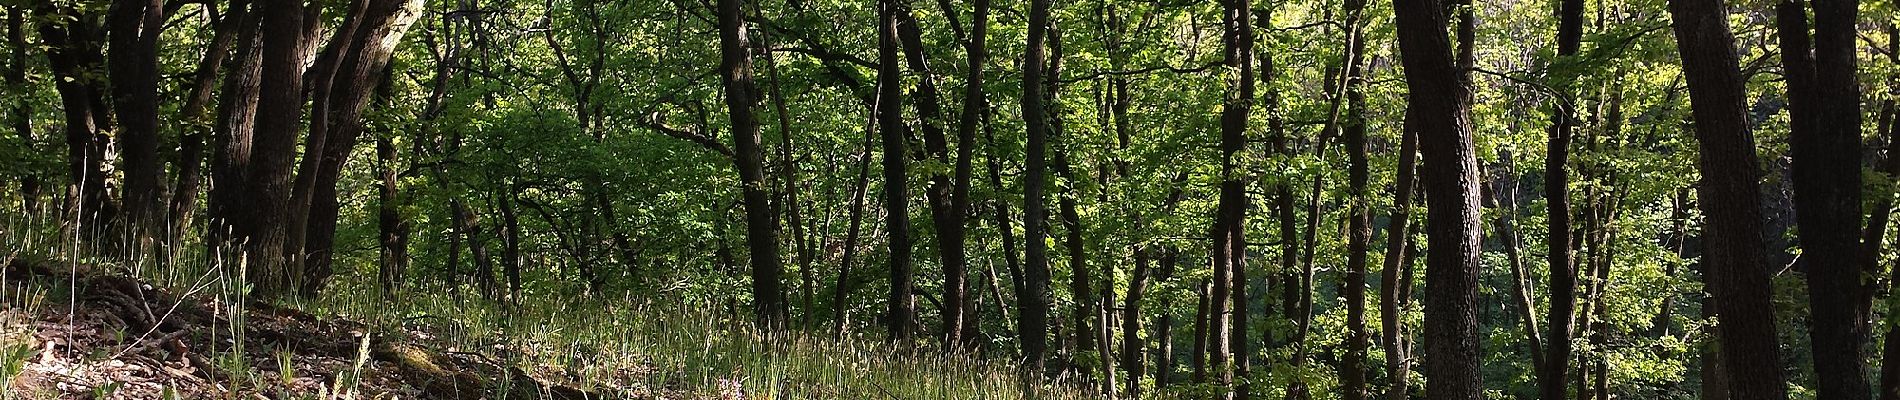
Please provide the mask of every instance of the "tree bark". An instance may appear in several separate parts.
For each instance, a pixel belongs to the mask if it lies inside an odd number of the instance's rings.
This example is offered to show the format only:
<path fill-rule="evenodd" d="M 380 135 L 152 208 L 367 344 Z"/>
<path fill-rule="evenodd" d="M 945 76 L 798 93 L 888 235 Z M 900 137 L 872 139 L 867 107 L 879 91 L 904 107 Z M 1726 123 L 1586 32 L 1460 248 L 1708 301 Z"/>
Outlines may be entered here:
<path fill-rule="evenodd" d="M 1572 96 L 1567 92 L 1559 92 L 1553 110 L 1553 123 L 1549 130 L 1545 168 L 1544 193 L 1548 211 L 1548 231 L 1546 259 L 1549 276 L 1550 307 L 1547 316 L 1548 342 L 1538 364 L 1540 398 L 1544 400 L 1562 400 L 1566 398 L 1567 366 L 1572 350 L 1572 335 L 1574 331 L 1577 274 L 1571 246 L 1571 213 L 1569 193 L 1570 174 L 1568 166 L 1571 143 L 1576 123 L 1570 103 Z M 1565 0 L 1559 5 L 1557 42 L 1559 59 L 1574 57 L 1580 49 L 1584 5 L 1582 0 Z M 1569 90 L 1567 85 L 1558 90 Z"/>
<path fill-rule="evenodd" d="M 887 299 L 885 321 L 891 341 L 901 343 L 910 339 L 912 326 L 916 318 L 911 265 L 911 250 L 908 207 L 909 193 L 906 166 L 906 135 L 909 131 L 902 118 L 902 70 L 899 61 L 899 19 L 896 15 L 903 11 L 895 0 L 879 0 L 879 67 L 876 115 L 883 151 L 882 161 L 885 195 L 884 203 L 889 243 L 888 267 L 890 291 Z"/>
<path fill-rule="evenodd" d="M 1856 77 L 1857 49 L 1856 41 L 1858 0 L 1814 2 L 1813 41 L 1809 42 L 1807 13 L 1801 0 L 1784 0 L 1778 4 L 1777 20 L 1789 102 L 1790 127 L 1789 140 L 1798 237 L 1802 250 L 1801 269 L 1807 276 L 1811 316 L 1809 333 L 1816 378 L 1816 393 L 1819 400 L 1865 400 L 1870 398 L 1864 350 L 1870 337 L 1872 286 L 1866 276 L 1876 273 L 1861 262 L 1861 158 L 1842 156 L 1861 154 L 1860 93 Z"/>
<path fill-rule="evenodd" d="M 107 25 L 109 42 L 108 69 L 113 96 L 112 103 L 118 122 L 117 136 L 123 187 L 123 205 L 126 213 L 128 233 L 139 243 L 128 249 L 137 251 L 164 235 L 165 207 L 162 184 L 164 173 L 159 156 L 158 37 L 163 31 L 164 8 L 161 0 L 114 0 L 108 12 Z"/>
<path fill-rule="evenodd" d="M 40 37 L 47 50 L 48 65 L 54 76 L 62 107 L 65 142 L 67 146 L 67 166 L 71 184 L 67 187 L 63 236 L 72 237 L 75 232 L 88 239 L 99 238 L 116 217 L 116 207 L 109 203 L 106 191 L 105 157 L 112 138 L 104 133 L 113 130 L 104 91 L 95 80 L 84 76 L 85 72 L 103 69 L 104 58 L 101 52 L 99 18 L 71 8 L 60 8 L 49 2 L 35 8 L 40 17 L 63 22 L 42 24 Z"/>
<path fill-rule="evenodd" d="M 1347 260 L 1343 288 L 1347 312 L 1345 353 L 1340 362 L 1342 400 L 1365 400 L 1367 396 L 1365 362 L 1368 353 L 1369 341 L 1366 329 L 1366 291 L 1367 259 L 1372 233 L 1372 222 L 1370 206 L 1368 145 L 1366 135 L 1364 80 L 1364 41 L 1362 27 L 1364 0 L 1349 0 L 1345 2 L 1347 46 L 1345 90 L 1347 104 L 1343 127 L 1343 138 L 1348 158 L 1348 189 L 1351 197 L 1348 201 Z"/>
<path fill-rule="evenodd" d="M 756 100 L 748 34 L 741 0 L 717 0 L 721 60 L 720 71 L 725 94 L 725 102 L 735 145 L 735 163 L 740 175 L 747 222 L 747 239 L 750 255 L 754 313 L 758 322 L 774 329 L 782 328 L 789 320 L 782 284 L 782 266 L 763 168 L 763 156 L 760 130 L 753 108 Z"/>
<path fill-rule="evenodd" d="M 936 232 L 938 256 L 942 268 L 943 278 L 939 336 L 948 345 L 963 346 L 968 340 L 962 337 L 968 300 L 967 261 L 965 246 L 965 213 L 956 203 L 955 192 L 958 186 L 968 184 L 955 180 L 954 172 L 946 173 L 932 173 L 925 191 L 928 207 Z M 918 21 L 906 10 L 898 16 L 898 34 L 905 63 L 919 79 L 912 105 L 917 111 L 925 145 L 925 155 L 934 161 L 949 165 L 957 161 L 952 159 L 944 127 L 947 123 L 934 71 L 930 68 Z"/>
<path fill-rule="evenodd" d="M 1387 242 L 1382 261 L 1380 300 L 1381 326 L 1381 345 L 1386 354 L 1385 361 L 1389 381 L 1385 397 L 1389 400 L 1405 400 L 1409 398 L 1408 380 L 1409 372 L 1409 348 L 1405 346 L 1403 316 L 1405 304 L 1409 302 L 1409 296 L 1401 295 L 1401 273 L 1407 257 L 1406 246 L 1408 242 L 1416 167 L 1418 134 L 1413 125 L 1413 114 L 1408 107 L 1402 126 L 1399 156 L 1393 194 L 1395 199 L 1386 238 Z"/>
<path fill-rule="evenodd" d="M 1413 108 L 1420 139 L 1428 210 L 1427 231 L 1431 251 L 1427 256 L 1427 284 L 1431 289 L 1425 298 L 1425 374 L 1431 399 L 1482 399 L 1477 316 L 1477 280 L 1479 268 L 1480 242 L 1477 166 L 1468 114 L 1470 105 L 1470 81 L 1452 57 L 1452 46 L 1446 33 L 1450 20 L 1444 0 L 1395 0 L 1395 11 L 1406 81 L 1409 87 L 1408 104 Z M 1468 23 L 1460 27 L 1460 41 L 1469 40 Z"/>
<path fill-rule="evenodd" d="M 1764 258 L 1759 177 L 1761 173 L 1747 117 L 1746 92 L 1728 22 L 1726 6 L 1720 0 L 1670 0 L 1669 7 L 1691 101 L 1695 133 L 1701 149 L 1698 166 L 1703 173 L 1698 189 L 1699 201 L 1705 217 L 1705 279 L 1720 311 L 1717 328 L 1722 361 L 1733 400 L 1786 400 L 1770 287 L 1770 272 Z"/>
<path fill-rule="evenodd" d="M 1043 197 L 1043 186 L 1046 179 L 1045 151 L 1047 146 L 1048 124 L 1045 113 L 1043 88 L 1045 53 L 1045 40 L 1050 22 L 1050 0 L 1030 0 L 1025 58 L 1022 64 L 1022 84 L 1021 111 L 1026 127 L 1027 145 L 1024 178 L 1024 217 L 1026 252 L 1024 296 L 1019 296 L 1018 302 L 1023 305 L 1023 312 L 1019 313 L 1019 331 L 1028 334 L 1021 338 L 1025 360 L 1035 370 L 1042 370 L 1046 356 L 1046 332 L 1048 328 L 1048 316 L 1052 302 L 1048 290 L 1050 278 L 1045 234 L 1046 210 Z"/>

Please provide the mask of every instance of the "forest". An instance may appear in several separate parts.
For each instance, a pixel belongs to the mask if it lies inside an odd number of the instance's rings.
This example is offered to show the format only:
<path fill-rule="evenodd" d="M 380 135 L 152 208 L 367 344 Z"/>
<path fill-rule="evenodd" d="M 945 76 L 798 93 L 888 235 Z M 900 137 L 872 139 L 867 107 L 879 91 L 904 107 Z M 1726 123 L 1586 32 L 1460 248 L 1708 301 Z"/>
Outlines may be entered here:
<path fill-rule="evenodd" d="M 1891 1 L 1793 0 L 0 0 L 0 361 L 0 398 L 1097 399 L 1475 400 L 1494 399 L 1900 400 L 1900 253 L 1892 234 L 1900 156 L 1900 7 Z"/>

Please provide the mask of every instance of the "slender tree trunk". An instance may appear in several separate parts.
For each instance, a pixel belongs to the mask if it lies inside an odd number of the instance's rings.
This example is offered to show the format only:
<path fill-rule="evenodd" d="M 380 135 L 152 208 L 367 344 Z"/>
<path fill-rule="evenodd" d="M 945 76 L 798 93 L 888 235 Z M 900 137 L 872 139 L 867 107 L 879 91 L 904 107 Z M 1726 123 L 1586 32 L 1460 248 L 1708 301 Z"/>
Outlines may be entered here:
<path fill-rule="evenodd" d="M 1892 193 L 1883 193 L 1877 197 L 1863 237 L 1862 264 L 1875 272 L 1880 268 L 1881 254 L 1894 204 Z M 1885 335 L 1883 341 L 1879 387 L 1879 400 L 1900 400 L 1900 331 L 1890 329 Z M 1885 153 L 1881 158 L 1879 168 L 1891 176 L 1900 176 L 1900 108 L 1894 99 L 1883 102 L 1883 121 L 1881 134 L 1887 139 Z M 1884 26 L 1890 42 L 1900 38 L 1900 27 L 1889 23 Z M 1887 62 L 1891 65 L 1900 65 L 1900 53 L 1889 52 Z M 1900 87 L 1900 77 L 1889 77 L 1888 88 Z M 1890 279 L 1890 285 L 1900 285 L 1900 280 Z"/>
<path fill-rule="evenodd" d="M 755 317 L 761 324 L 774 328 L 783 328 L 789 320 L 782 284 L 782 267 L 763 169 L 761 135 L 753 108 L 755 101 L 750 45 L 741 0 L 718 0 L 717 4 L 721 59 L 720 71 L 725 93 L 725 101 L 735 144 L 735 164 L 740 173 L 747 223 L 747 240 L 750 251 L 753 301 Z"/>
<path fill-rule="evenodd" d="M 840 263 L 840 269 L 835 284 L 833 296 L 833 330 L 837 338 L 843 338 L 846 332 L 849 290 L 855 285 L 852 268 L 859 252 L 858 242 L 861 237 L 865 204 L 869 185 L 870 153 L 873 135 L 867 135 L 862 145 L 862 151 L 859 155 L 857 179 L 850 200 L 847 234 L 844 246 L 844 253 Z"/>
<path fill-rule="evenodd" d="M 1365 400 L 1368 396 L 1364 363 L 1368 353 L 1369 341 L 1366 329 L 1366 290 L 1367 260 L 1372 234 L 1372 221 L 1370 205 L 1368 145 L 1366 135 L 1364 80 L 1364 41 L 1361 27 L 1365 2 L 1361 0 L 1348 0 L 1344 6 L 1347 23 L 1346 33 L 1348 42 L 1345 89 L 1347 108 L 1343 126 L 1343 137 L 1349 162 L 1348 187 L 1350 194 L 1348 213 L 1347 263 L 1343 288 L 1347 311 L 1347 333 L 1345 354 L 1340 363 L 1342 398 L 1346 400 Z"/>
<path fill-rule="evenodd" d="M 946 344 L 961 345 L 966 341 L 961 336 L 964 326 L 968 289 L 964 231 L 964 213 L 956 206 L 954 171 L 946 173 L 933 173 L 925 190 L 929 210 L 936 229 L 938 257 L 943 269 L 943 293 L 940 312 L 942 324 L 938 335 Z M 900 12 L 897 18 L 897 38 L 901 43 L 902 56 L 907 66 L 919 79 L 912 103 L 920 119 L 919 125 L 925 144 L 925 155 L 934 161 L 949 165 L 955 162 L 950 155 L 949 141 L 944 132 L 947 122 L 934 73 L 929 64 L 918 21 L 908 12 Z"/>
<path fill-rule="evenodd" d="M 1030 0 L 1025 58 L 1022 64 L 1022 115 L 1026 125 L 1027 146 L 1023 187 L 1024 194 L 1026 258 L 1023 295 L 1017 298 L 1023 309 L 1019 316 L 1019 331 L 1027 334 L 1021 337 L 1025 360 L 1035 370 L 1043 369 L 1046 353 L 1046 332 L 1048 328 L 1048 316 L 1052 301 L 1048 292 L 1050 278 L 1046 243 L 1044 239 L 1046 222 L 1043 192 L 1046 176 L 1045 153 L 1047 146 L 1048 122 L 1044 105 L 1043 83 L 1045 55 L 1045 41 L 1050 23 L 1050 0 Z"/>
<path fill-rule="evenodd" d="M 235 1 L 211 23 L 215 26 L 212 42 L 203 55 L 193 78 L 193 84 L 180 113 L 191 128 L 182 134 L 175 179 L 169 206 L 169 239 L 175 246 L 192 224 L 191 218 L 197 206 L 205 157 L 204 150 L 206 142 L 216 133 L 215 122 L 208 112 L 218 88 L 219 76 L 226 71 L 226 60 L 231 54 L 243 25 L 247 5 L 245 1 Z"/>
<path fill-rule="evenodd" d="M 1546 256 L 1549 279 L 1550 307 L 1546 317 L 1549 340 L 1537 368 L 1539 380 L 1540 398 L 1544 400 L 1562 400 L 1567 398 L 1566 389 L 1568 360 L 1572 352 L 1575 313 L 1577 274 L 1571 246 L 1571 215 L 1569 192 L 1570 175 L 1568 166 L 1571 143 L 1576 123 L 1568 92 L 1561 92 L 1553 109 L 1553 123 L 1549 130 L 1548 153 L 1545 162 L 1544 194 L 1547 203 L 1549 233 Z M 1581 47 L 1584 0 L 1563 0 L 1559 6 L 1558 42 L 1558 58 L 1574 57 Z"/>
<path fill-rule="evenodd" d="M 1728 23 L 1726 6 L 1720 0 L 1670 0 L 1669 7 L 1690 95 L 1696 137 L 1701 148 L 1699 162 L 1701 171 L 1727 171 L 1703 174 L 1697 192 L 1705 218 L 1703 263 L 1708 286 L 1720 311 L 1717 328 L 1722 361 L 1733 400 L 1782 400 L 1788 398 L 1778 356 L 1779 348 L 1771 302 L 1770 273 L 1762 251 L 1761 206 L 1759 177 L 1761 173 L 1747 117 L 1746 92 Z"/>
<path fill-rule="evenodd" d="M 959 218 L 958 229 L 963 228 L 963 219 L 971 218 L 972 209 L 970 193 L 973 179 L 973 160 L 976 143 L 975 139 L 977 126 L 987 113 L 988 103 L 984 90 L 986 65 L 988 61 L 987 38 L 991 0 L 974 0 L 973 20 L 966 52 L 967 62 L 963 106 L 957 126 L 954 174 L 954 186 L 952 190 L 952 210 Z M 980 318 L 974 307 L 966 307 L 964 312 L 966 332 L 961 336 L 965 347 L 974 347 L 979 335 Z M 997 297 L 998 307 L 1003 306 L 999 292 Z M 1001 185 L 996 185 L 997 190 L 1001 190 Z M 958 232 L 961 236 L 967 232 Z M 994 280 L 992 271 L 992 285 Z"/>
<path fill-rule="evenodd" d="M 1529 284 L 1530 274 L 1521 254 L 1521 239 L 1515 223 L 1518 217 L 1517 190 L 1517 175 L 1511 153 L 1500 153 L 1501 167 L 1492 179 L 1495 188 L 1493 197 L 1499 209 L 1496 231 L 1500 236 L 1511 269 L 1512 289 L 1519 314 L 1519 323 L 1523 331 L 1530 350 L 1530 356 L 1534 371 L 1547 371 L 1542 334 L 1538 326 L 1533 290 Z"/>
<path fill-rule="evenodd" d="M 9 68 L 6 72 L 5 81 L 9 87 L 23 87 L 27 84 L 26 77 L 29 68 L 27 54 L 28 43 L 25 39 L 25 7 L 7 7 L 6 24 L 8 45 L 12 50 L 9 54 L 8 62 Z M 24 102 L 16 102 L 15 106 L 7 111 L 11 114 L 10 127 L 23 143 L 31 147 L 37 142 L 32 127 L 31 111 Z M 24 209 L 28 215 L 36 214 L 40 208 L 39 204 L 43 181 L 41 176 L 29 173 L 19 179 Z"/>
<path fill-rule="evenodd" d="M 889 291 L 885 320 L 891 341 L 901 343 L 910 339 L 912 327 L 916 318 L 911 267 L 911 250 L 908 207 L 909 193 L 906 169 L 906 137 L 909 131 L 902 118 L 902 70 L 899 61 L 899 20 L 897 14 L 903 11 L 895 0 L 879 0 L 879 64 L 877 108 L 878 131 L 882 137 L 886 224 L 889 234 Z"/>
<path fill-rule="evenodd" d="M 1381 345 L 1385 353 L 1386 372 L 1389 380 L 1385 398 L 1389 400 L 1405 400 L 1409 398 L 1408 379 L 1409 372 L 1408 347 L 1404 345 L 1403 321 L 1404 306 L 1410 298 L 1401 294 L 1401 273 L 1407 257 L 1406 247 L 1408 243 L 1417 156 L 1417 133 L 1413 124 L 1413 115 L 1408 108 L 1401 129 L 1401 141 L 1395 182 L 1393 207 L 1382 264 L 1380 297 L 1381 329 Z"/>
<path fill-rule="evenodd" d="M 1191 351 L 1192 377 L 1194 383 L 1198 384 L 1207 382 L 1207 361 L 1210 330 L 1208 324 L 1215 319 L 1211 316 L 1210 299 L 1211 282 L 1204 279 L 1197 286 L 1197 311 L 1193 329 L 1194 339 Z"/>
<path fill-rule="evenodd" d="M 390 296 L 401 288 L 404 282 L 409 263 L 408 247 L 410 224 L 400 210 L 406 202 L 401 193 L 395 165 L 397 156 L 393 141 L 389 138 L 380 138 L 377 142 L 378 170 L 380 176 L 378 211 L 380 238 L 380 248 L 379 279 L 386 296 Z"/>

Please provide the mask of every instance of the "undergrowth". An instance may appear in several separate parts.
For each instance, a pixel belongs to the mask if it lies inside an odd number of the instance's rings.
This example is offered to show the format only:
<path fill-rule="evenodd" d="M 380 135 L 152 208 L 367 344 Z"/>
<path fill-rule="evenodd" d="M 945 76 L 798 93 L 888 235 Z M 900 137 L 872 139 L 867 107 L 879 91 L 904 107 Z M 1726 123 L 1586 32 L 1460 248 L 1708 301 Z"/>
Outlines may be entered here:
<path fill-rule="evenodd" d="M 297 359 L 281 349 L 273 361 L 246 357 L 245 323 L 247 298 L 242 258 L 231 254 L 206 254 L 195 241 L 150 246 L 137 256 L 115 255 L 39 218 L 15 216 L 0 229 L 0 265 L 13 258 L 36 257 L 59 261 L 73 270 L 132 276 L 184 298 L 205 299 L 226 324 L 203 332 L 226 346 L 201 350 L 220 370 L 222 390 L 275 394 L 277 398 L 378 398 L 358 387 L 370 351 L 368 334 L 427 344 L 447 354 L 479 358 L 514 367 L 501 369 L 502 374 L 527 373 L 609 398 L 672 398 L 833 399 L 1076 399 L 1097 397 L 1068 381 L 1029 376 L 1012 363 L 927 347 L 910 347 L 832 334 L 761 330 L 743 320 L 745 314 L 709 302 L 653 298 L 584 299 L 571 296 L 529 295 L 504 301 L 480 299 L 452 288 L 419 287 L 386 294 L 369 278 L 344 274 L 320 297 L 282 300 L 279 305 L 318 316 L 355 321 L 369 328 L 350 370 L 338 373 L 315 393 L 286 393 Z M 10 388 L 11 381 L 40 349 L 31 339 L 33 321 L 26 317 L 44 311 L 71 313 L 74 301 L 71 288 L 0 281 L 0 388 Z M 66 355 L 89 362 L 110 362 L 113 354 Z M 494 385 L 508 385 L 516 379 L 494 376 Z M 141 336 L 152 332 L 122 332 L 117 335 Z M 110 384 L 92 390 L 112 391 Z M 504 387 L 494 393 L 517 393 Z"/>

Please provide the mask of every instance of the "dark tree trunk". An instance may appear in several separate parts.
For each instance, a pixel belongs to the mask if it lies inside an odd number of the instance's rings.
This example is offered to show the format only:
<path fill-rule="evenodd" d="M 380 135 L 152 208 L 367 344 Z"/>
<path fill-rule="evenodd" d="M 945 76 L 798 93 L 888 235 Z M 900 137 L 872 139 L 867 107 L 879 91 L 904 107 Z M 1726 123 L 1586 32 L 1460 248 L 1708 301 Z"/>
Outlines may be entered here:
<path fill-rule="evenodd" d="M 752 294 L 756 319 L 763 325 L 781 329 L 789 320 L 782 284 L 782 268 L 774 224 L 763 168 L 763 156 L 760 129 L 753 110 L 755 99 L 749 40 L 741 0 L 718 0 L 717 4 L 721 59 L 720 72 L 725 93 L 725 101 L 735 145 L 735 163 L 740 175 L 747 220 L 747 239 L 751 262 Z"/>
<path fill-rule="evenodd" d="M 292 294 L 300 284 L 302 273 L 301 263 L 290 262 L 296 250 L 287 248 L 288 232 L 287 211 L 290 205 L 291 181 L 303 113 L 303 48 L 305 44 L 304 19 L 306 11 L 301 3 L 260 3 L 261 27 L 260 35 L 261 67 L 254 131 L 251 137 L 249 167 L 244 169 L 243 205 L 232 204 L 238 211 L 231 221 L 236 236 L 245 242 L 251 272 L 247 276 L 259 297 L 267 299 Z"/>
<path fill-rule="evenodd" d="M 347 43 L 339 43 L 332 46 L 345 46 L 334 55 L 339 58 L 327 99 L 318 99 L 324 103 L 325 114 L 312 115 L 313 122 L 318 119 L 325 120 L 323 134 L 329 136 L 319 154 L 306 153 L 300 173 L 314 173 L 307 212 L 303 251 L 306 256 L 304 295 L 315 295 L 334 273 L 332 267 L 334 239 L 340 207 L 337 188 L 344 167 L 366 128 L 364 114 L 372 98 L 387 77 L 386 69 L 397 43 L 420 16 L 423 4 L 422 0 L 367 0 L 367 4 L 357 28 Z M 319 134 L 313 127 L 312 135 Z"/>
<path fill-rule="evenodd" d="M 1348 185 L 1349 190 L 1347 260 L 1343 290 L 1347 311 L 1347 333 L 1345 354 L 1340 361 L 1342 400 L 1365 400 L 1367 396 L 1365 362 L 1368 353 L 1369 339 L 1366 330 L 1366 289 L 1367 259 L 1372 234 L 1371 197 L 1368 187 L 1369 167 L 1365 114 L 1364 73 L 1364 58 L 1365 45 L 1360 25 L 1366 3 L 1362 0 L 1349 0 L 1344 3 L 1347 25 L 1346 32 L 1348 45 L 1346 61 L 1345 92 L 1347 104 L 1343 127 L 1343 138 L 1349 162 Z"/>
<path fill-rule="evenodd" d="M 397 156 L 395 146 L 390 138 L 380 138 L 377 142 L 379 185 L 378 217 L 380 238 L 380 248 L 379 279 L 386 296 L 391 295 L 402 287 L 409 265 L 408 244 L 410 232 L 410 223 L 400 210 L 406 200 L 402 197 L 395 165 Z"/>
<path fill-rule="evenodd" d="M 1221 364 L 1225 354 L 1216 353 L 1216 367 L 1221 369 L 1220 384 L 1232 385 L 1237 371 L 1244 383 L 1229 389 L 1226 398 L 1246 399 L 1251 388 L 1245 381 L 1250 373 L 1249 328 L 1249 299 L 1247 295 L 1245 223 L 1249 200 L 1245 187 L 1252 178 L 1242 161 L 1247 145 L 1247 130 L 1255 95 L 1254 37 L 1251 0 L 1228 0 L 1225 5 L 1225 29 L 1224 64 L 1235 71 L 1228 82 L 1230 88 L 1222 106 L 1220 135 L 1221 177 L 1213 244 L 1213 268 L 1217 271 L 1227 271 L 1227 282 L 1218 286 L 1228 288 L 1232 307 L 1232 333 L 1228 334 L 1229 345 L 1224 346 L 1233 352 L 1232 368 Z M 1216 272 L 1216 280 L 1223 274 Z"/>
<path fill-rule="evenodd" d="M 231 54 L 243 25 L 246 6 L 245 1 L 233 1 L 222 15 L 218 15 L 212 23 L 215 27 L 212 42 L 203 55 L 193 78 L 193 85 L 181 111 L 182 119 L 191 126 L 182 136 L 170 202 L 169 241 L 177 243 L 192 224 L 192 216 L 196 209 L 202 180 L 206 143 L 215 133 L 215 122 L 208 113 L 218 87 L 218 77 L 227 70 L 226 61 Z"/>
<path fill-rule="evenodd" d="M 23 87 L 27 84 L 26 75 L 29 68 L 27 64 L 27 54 L 28 44 L 25 39 L 25 7 L 7 7 L 6 25 L 8 46 L 13 50 L 9 53 L 8 62 L 9 68 L 6 72 L 5 83 L 10 87 Z M 31 111 L 24 102 L 19 102 L 7 112 L 12 116 L 9 125 L 22 142 L 31 148 L 37 141 L 32 129 Z M 26 214 L 36 214 L 40 208 L 39 203 L 41 196 L 43 177 L 30 173 L 20 177 L 20 189 Z"/>
<path fill-rule="evenodd" d="M 1814 34 L 1810 45 L 1804 1 L 1784 0 L 1778 5 L 1778 25 L 1789 103 L 1790 126 L 1789 143 L 1798 238 L 1802 249 L 1801 266 L 1807 277 L 1811 317 L 1809 330 L 1818 400 L 1865 400 L 1870 398 L 1865 352 L 1871 331 L 1872 280 L 1865 277 L 1877 273 L 1861 261 L 1861 157 L 1845 156 L 1861 154 L 1860 93 L 1856 77 L 1858 0 L 1813 2 Z"/>
<path fill-rule="evenodd" d="M 115 0 L 108 11 L 107 24 L 109 42 L 108 69 L 113 96 L 113 107 L 118 120 L 118 130 L 113 133 L 119 140 L 117 146 L 121 158 L 120 171 L 123 175 L 123 197 L 121 203 L 125 209 L 128 232 L 139 242 L 153 241 L 163 235 L 165 216 L 162 184 L 164 173 L 159 156 L 158 86 L 159 82 L 157 43 L 163 28 L 164 10 L 161 0 Z M 132 249 L 142 249 L 148 243 L 139 243 Z"/>
<path fill-rule="evenodd" d="M 1701 149 L 1699 163 L 1701 171 L 1726 171 L 1703 174 L 1698 188 L 1700 204 L 1704 214 L 1704 277 L 1720 311 L 1717 329 L 1722 361 L 1733 400 L 1782 400 L 1787 398 L 1780 363 L 1770 285 L 1770 272 L 1764 258 L 1759 177 L 1761 173 L 1747 117 L 1746 92 L 1727 18 L 1727 8 L 1720 0 L 1670 0 L 1669 7 L 1690 95 L 1696 136 Z"/>
<path fill-rule="evenodd" d="M 1409 302 L 1409 296 L 1402 295 L 1401 274 L 1407 256 L 1405 247 L 1408 243 L 1417 156 L 1417 133 L 1413 124 L 1413 114 L 1409 108 L 1402 124 L 1401 141 L 1394 190 L 1394 204 L 1387 233 L 1387 241 L 1383 259 L 1380 295 L 1381 331 L 1380 343 L 1386 354 L 1385 365 L 1389 381 L 1385 399 L 1390 400 L 1408 400 L 1409 348 L 1405 344 L 1402 321 L 1405 304 Z"/>
<path fill-rule="evenodd" d="M 1571 246 L 1571 214 L 1569 192 L 1570 175 L 1568 166 L 1571 143 L 1576 123 L 1568 92 L 1560 92 L 1553 108 L 1553 123 L 1549 130 L 1545 167 L 1544 194 L 1547 203 L 1549 234 L 1546 258 L 1549 275 L 1550 308 L 1546 317 L 1548 344 L 1537 367 L 1540 395 L 1542 400 L 1562 400 L 1568 398 L 1565 386 L 1568 361 L 1571 355 L 1575 313 L 1577 274 Z M 1574 57 L 1581 47 L 1584 0 L 1563 0 L 1559 6 L 1558 47 L 1558 57 Z"/>
<path fill-rule="evenodd" d="M 212 183 L 208 192 L 209 219 L 207 239 L 216 253 L 236 255 L 241 238 L 236 231 L 237 221 L 243 212 L 247 181 L 244 175 L 251 163 L 251 144 L 254 130 L 261 71 L 261 11 L 261 5 L 251 6 L 241 0 L 233 3 L 227 18 L 237 20 L 236 46 L 227 67 L 230 71 L 225 77 L 218 101 L 218 120 L 213 133 L 214 153 L 210 164 Z"/>
<path fill-rule="evenodd" d="M 77 232 L 87 238 L 96 238 L 114 219 L 116 208 L 108 202 L 106 188 L 105 155 L 111 139 L 104 133 L 113 130 L 104 91 L 82 74 L 102 69 L 104 62 L 100 40 L 99 18 L 74 9 L 57 7 L 50 2 L 36 8 L 41 17 L 64 22 L 42 24 L 40 37 L 46 47 L 48 64 L 56 79 L 55 87 L 60 97 L 63 114 L 64 136 L 67 147 L 67 165 L 71 183 L 66 194 L 64 230 L 68 233 Z"/>
<path fill-rule="evenodd" d="M 888 261 L 890 291 L 888 296 L 885 322 L 892 342 L 905 342 L 911 337 L 911 329 L 916 318 L 911 265 L 911 250 L 908 207 L 909 194 L 906 167 L 906 135 L 909 131 L 902 118 L 902 70 L 899 61 L 899 23 L 896 14 L 909 11 L 902 10 L 895 0 L 879 0 L 879 58 L 878 91 L 876 115 L 883 152 L 882 161 L 885 195 L 884 203 L 890 251 Z"/>
<path fill-rule="evenodd" d="M 970 194 L 973 178 L 973 156 L 976 145 L 975 139 L 977 126 L 987 112 L 988 104 L 984 89 L 986 64 L 988 60 L 987 40 L 990 6 L 990 0 L 974 0 L 973 21 L 966 51 L 967 59 L 964 98 L 956 135 L 957 146 L 955 151 L 954 184 L 952 191 L 952 210 L 959 220 L 955 227 L 958 231 L 956 236 L 964 236 L 963 219 L 971 218 L 972 209 Z M 974 307 L 966 307 L 963 311 L 965 333 L 961 335 L 964 347 L 973 347 L 978 338 L 980 318 Z M 1001 307 L 1000 292 L 997 301 Z M 1001 190 L 1001 185 L 997 185 L 995 190 Z M 1013 251 L 1009 258 L 1014 258 Z"/>
<path fill-rule="evenodd" d="M 835 284 L 833 296 L 833 330 L 837 338 L 843 338 L 847 325 L 848 296 L 855 283 L 852 270 L 859 251 L 858 243 L 861 236 L 864 211 L 869 184 L 870 155 L 873 135 L 867 134 L 863 143 L 858 163 L 858 172 L 849 207 L 848 226 L 840 268 Z"/>
<path fill-rule="evenodd" d="M 1049 313 L 1052 301 L 1048 292 L 1050 277 L 1046 243 L 1044 239 L 1046 222 L 1043 189 L 1046 177 L 1045 152 L 1047 146 L 1048 122 L 1044 105 L 1043 80 L 1046 52 L 1045 41 L 1050 23 L 1050 0 L 1031 0 L 1028 18 L 1027 43 L 1022 78 L 1022 115 L 1026 126 L 1027 146 L 1023 185 L 1026 258 L 1023 295 L 1017 298 L 1023 309 L 1019 314 L 1019 330 L 1026 334 L 1021 337 L 1025 361 L 1039 371 L 1044 366 Z"/>
<path fill-rule="evenodd" d="M 962 336 L 968 299 L 967 262 L 965 251 L 964 212 L 956 207 L 954 193 L 957 184 L 952 173 L 933 173 L 925 190 L 929 211 L 936 231 L 938 256 L 942 267 L 943 281 L 940 313 L 942 324 L 938 334 L 947 344 L 962 345 L 967 341 Z M 947 123 L 934 72 L 929 65 L 921 29 L 911 13 L 906 11 L 899 14 L 897 37 L 901 43 L 902 55 L 906 64 L 918 79 L 918 86 L 912 103 L 920 120 L 919 125 L 925 144 L 925 155 L 934 161 L 949 165 L 955 161 L 951 158 L 948 141 L 943 128 Z"/>
<path fill-rule="evenodd" d="M 1428 210 L 1427 219 L 1428 246 L 1434 251 L 1427 255 L 1427 285 L 1431 288 L 1425 299 L 1425 350 L 1427 391 L 1435 399 L 1481 399 L 1483 388 L 1479 367 L 1477 283 L 1480 240 L 1477 168 L 1468 114 L 1470 105 L 1470 81 L 1452 57 L 1452 46 L 1446 33 L 1450 20 L 1444 0 L 1399 0 L 1394 4 L 1409 98 L 1420 140 Z M 1469 43 L 1469 22 L 1460 27 L 1460 40 Z"/>

